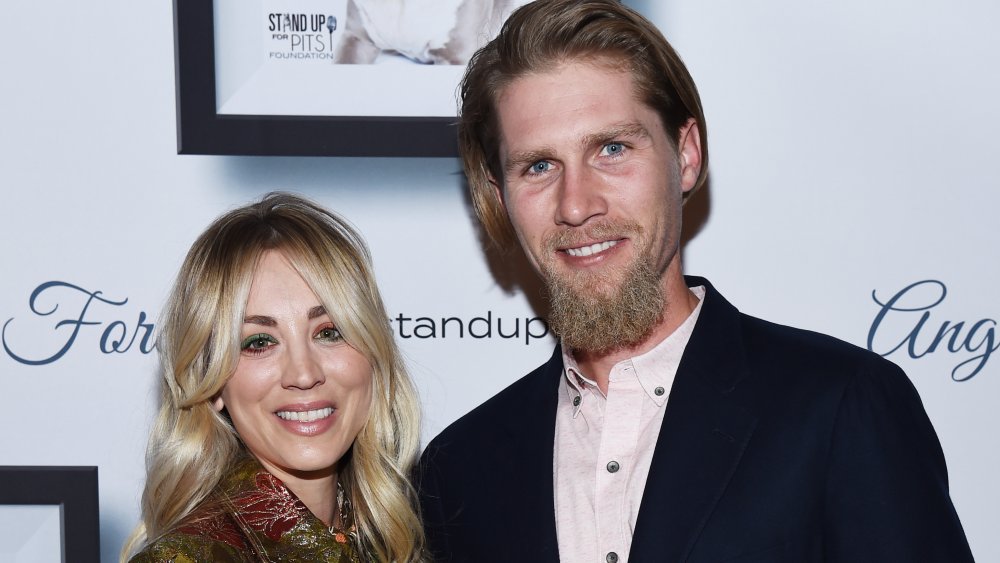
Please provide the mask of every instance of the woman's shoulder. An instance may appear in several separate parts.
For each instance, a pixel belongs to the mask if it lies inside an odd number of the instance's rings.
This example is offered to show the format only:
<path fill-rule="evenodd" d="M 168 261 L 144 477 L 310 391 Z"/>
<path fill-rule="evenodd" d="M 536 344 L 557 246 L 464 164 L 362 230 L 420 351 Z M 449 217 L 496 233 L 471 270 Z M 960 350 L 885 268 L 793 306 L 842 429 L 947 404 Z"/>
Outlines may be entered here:
<path fill-rule="evenodd" d="M 252 561 L 251 553 L 243 536 L 236 525 L 226 513 L 219 511 L 200 512 L 173 530 L 157 538 L 130 559 L 130 563 L 190 563 L 213 562 L 237 562 Z"/>

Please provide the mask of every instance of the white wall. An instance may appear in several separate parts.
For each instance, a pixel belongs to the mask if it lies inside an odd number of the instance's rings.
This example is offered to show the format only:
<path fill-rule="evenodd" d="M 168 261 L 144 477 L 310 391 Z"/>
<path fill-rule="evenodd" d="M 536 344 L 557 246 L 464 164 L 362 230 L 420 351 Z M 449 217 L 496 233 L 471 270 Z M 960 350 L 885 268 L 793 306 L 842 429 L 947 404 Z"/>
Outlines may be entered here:
<path fill-rule="evenodd" d="M 77 337 L 62 357 L 40 366 L 23 365 L 0 348 L 0 465 L 98 465 L 100 473 L 103 560 L 112 561 L 135 520 L 143 476 L 142 453 L 153 407 L 156 360 L 135 345 L 125 353 L 101 353 L 101 334 L 116 321 L 124 322 L 131 336 L 143 311 L 154 322 L 185 250 L 213 216 L 275 188 L 300 191 L 347 215 L 368 238 L 391 316 L 471 319 L 489 314 L 508 331 L 519 318 L 521 338 L 400 338 L 424 400 L 427 437 L 550 355 L 550 340 L 524 340 L 524 320 L 536 314 L 504 270 L 484 257 L 465 197 L 457 159 L 276 158 L 176 156 L 172 21 L 170 3 L 103 2 L 100 6 L 57 0 L 7 5 L 0 43 L 4 72 L 0 90 L 0 240 L 7 241 L 0 281 L 0 321 L 9 350 L 28 359 L 49 359 L 69 340 L 72 325 L 55 328 L 56 321 L 77 318 L 88 296 L 73 289 L 50 288 L 37 301 L 42 317 L 28 309 L 31 292 L 50 280 L 70 283 L 124 305 L 91 302 Z M 992 474 L 1000 459 L 996 439 L 1000 365 L 989 357 L 978 374 L 964 382 L 952 381 L 953 367 L 996 346 L 993 321 L 972 325 L 1000 314 L 991 290 L 1000 279 L 994 244 L 1000 175 L 991 158 L 997 147 L 1000 42 L 990 28 L 1000 9 L 984 1 L 806 3 L 778 0 L 756 2 L 679 0 L 671 3 L 633 2 L 667 33 L 688 64 L 703 94 L 709 125 L 712 184 L 688 209 L 688 223 L 700 223 L 685 251 L 686 271 L 706 276 L 745 312 L 783 323 L 820 330 L 864 346 L 879 309 L 871 293 L 884 300 L 916 281 L 939 280 L 948 290 L 916 337 L 917 351 L 926 350 L 942 323 L 963 323 L 957 342 L 979 350 L 948 351 L 946 342 L 917 360 L 901 350 L 889 355 L 906 369 L 923 398 L 948 458 L 953 496 L 978 560 L 1000 560 L 1000 541 L 993 532 L 1000 492 Z M 916 325 L 920 312 L 889 313 L 874 337 L 875 350 L 886 353 Z M 901 301 L 911 308 L 935 302 L 929 284 Z"/>

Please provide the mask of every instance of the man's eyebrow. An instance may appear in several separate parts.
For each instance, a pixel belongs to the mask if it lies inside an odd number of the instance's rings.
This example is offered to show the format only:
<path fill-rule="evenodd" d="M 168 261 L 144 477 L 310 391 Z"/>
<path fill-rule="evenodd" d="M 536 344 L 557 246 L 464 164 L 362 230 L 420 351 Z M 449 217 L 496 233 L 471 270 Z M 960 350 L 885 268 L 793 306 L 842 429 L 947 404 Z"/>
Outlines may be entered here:
<path fill-rule="evenodd" d="M 549 158 L 554 151 L 546 147 L 542 147 L 544 148 L 515 152 L 509 155 L 503 166 L 503 171 L 505 175 L 516 170 L 539 161 Z"/>
<path fill-rule="evenodd" d="M 584 136 L 581 142 L 581 146 L 587 147 L 604 144 L 618 139 L 631 138 L 650 138 L 651 136 L 645 126 L 638 122 L 629 122 L 621 124 L 614 125 L 604 130 Z M 503 166 L 503 171 L 505 175 L 530 164 L 550 158 L 554 150 L 548 147 L 515 152 L 509 155 Z"/>
<path fill-rule="evenodd" d="M 587 135 L 583 138 L 582 145 L 586 147 L 598 145 L 624 138 L 650 138 L 649 132 L 641 123 L 635 122 L 631 122 L 613 126 L 600 132 Z"/>

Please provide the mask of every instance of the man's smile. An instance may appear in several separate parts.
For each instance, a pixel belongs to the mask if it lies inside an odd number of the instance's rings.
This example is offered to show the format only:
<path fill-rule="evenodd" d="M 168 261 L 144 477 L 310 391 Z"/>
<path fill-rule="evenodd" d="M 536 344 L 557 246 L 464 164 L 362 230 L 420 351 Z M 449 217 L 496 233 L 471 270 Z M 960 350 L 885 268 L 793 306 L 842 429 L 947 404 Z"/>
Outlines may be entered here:
<path fill-rule="evenodd" d="M 564 249 L 564 251 L 571 256 L 578 257 L 585 257 L 600 253 L 609 249 L 617 245 L 622 239 L 595 243 L 588 245 Z"/>

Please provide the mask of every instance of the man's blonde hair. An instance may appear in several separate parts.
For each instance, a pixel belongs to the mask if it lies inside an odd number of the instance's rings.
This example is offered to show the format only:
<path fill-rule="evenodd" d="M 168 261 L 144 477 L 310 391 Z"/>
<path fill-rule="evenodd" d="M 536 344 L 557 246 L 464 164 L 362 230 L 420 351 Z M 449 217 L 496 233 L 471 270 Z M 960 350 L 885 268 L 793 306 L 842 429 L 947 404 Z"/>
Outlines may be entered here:
<path fill-rule="evenodd" d="M 639 14 L 615 0 L 537 0 L 514 11 L 496 38 L 477 52 L 471 60 L 460 87 L 459 146 L 475 209 L 488 235 L 498 247 L 504 248 L 515 242 L 513 229 L 492 182 L 502 185 L 503 175 L 499 160 L 499 129 L 497 101 L 503 89 L 516 79 L 529 73 L 542 72 L 556 64 L 574 59 L 603 58 L 615 61 L 631 72 L 638 99 L 657 112 L 676 147 L 680 130 L 690 119 L 694 119 L 700 132 L 702 156 L 699 177 L 686 198 L 706 182 L 708 164 L 707 129 L 697 88 L 681 59 L 654 25 Z"/>

